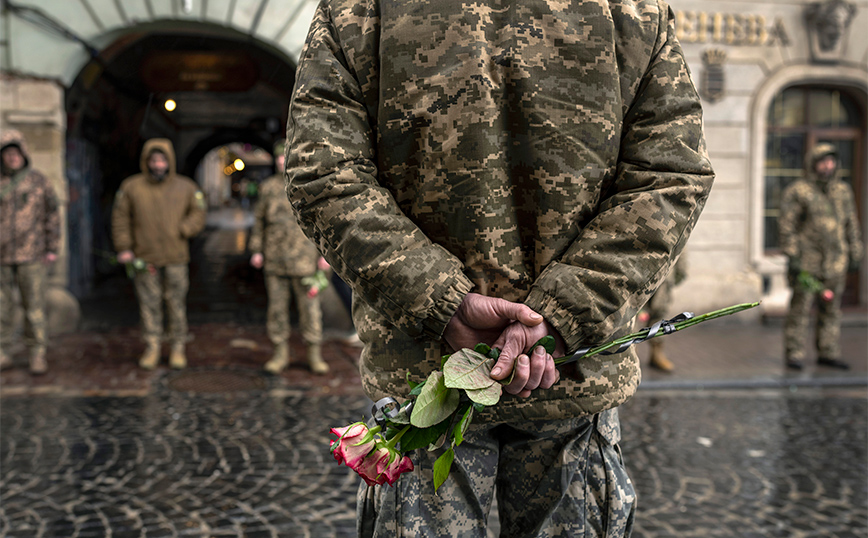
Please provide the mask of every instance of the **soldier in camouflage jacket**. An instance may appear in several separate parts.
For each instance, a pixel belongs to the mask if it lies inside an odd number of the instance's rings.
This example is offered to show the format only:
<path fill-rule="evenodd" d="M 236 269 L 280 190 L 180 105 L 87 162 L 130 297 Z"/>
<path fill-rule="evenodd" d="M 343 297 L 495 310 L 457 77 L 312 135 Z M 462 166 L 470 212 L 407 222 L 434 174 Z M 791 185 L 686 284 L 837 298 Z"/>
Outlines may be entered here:
<path fill-rule="evenodd" d="M 481 536 L 496 480 L 501 520 L 510 535 L 588 534 L 607 526 L 612 536 L 629 530 L 633 492 L 613 447 L 619 436 L 615 408 L 633 395 L 641 377 L 635 352 L 584 360 L 570 380 L 551 375 L 551 356 L 528 354 L 540 327 L 561 338 L 562 352 L 606 340 L 627 330 L 636 314 L 664 279 L 695 225 L 714 179 L 702 135 L 700 104 L 675 34 L 672 12 L 659 0 L 558 2 L 542 0 L 514 3 L 414 2 L 325 0 L 316 12 L 301 59 L 288 121 L 288 195 L 304 229 L 354 292 L 354 321 L 365 346 L 360 365 L 363 384 L 371 399 L 407 394 L 405 375 L 418 382 L 440 365 L 440 356 L 477 339 L 502 345 L 503 353 L 492 375 L 503 379 L 517 362 L 521 378 L 467 435 L 495 453 L 458 446 L 452 476 L 434 496 L 428 454 L 413 454 L 416 471 L 400 478 L 395 495 L 378 489 L 362 491 L 361 527 L 382 535 L 400 531 L 422 536 Z M 613 485 L 596 500 L 568 499 L 592 468 L 612 477 Z M 579 463 L 573 450 L 586 450 L 592 442 L 605 461 Z M 495 313 L 487 320 L 471 319 L 467 305 L 480 303 Z M 578 506 L 602 515 L 603 521 L 570 512 Z M 449 337 L 464 323 L 467 337 Z M 524 307 L 546 319 L 535 322 Z"/>
<path fill-rule="evenodd" d="M 269 177 L 261 185 L 259 198 L 254 208 L 254 223 L 249 240 L 248 248 L 252 252 L 251 265 L 257 268 L 264 268 L 268 302 L 267 325 L 268 335 L 275 347 L 273 356 L 265 365 L 266 371 L 277 374 L 287 366 L 290 360 L 288 342 L 290 334 L 289 303 L 290 296 L 294 297 L 299 312 L 301 333 L 307 348 L 308 363 L 314 373 L 323 374 L 328 373 L 328 366 L 321 357 L 322 323 L 320 296 L 303 280 L 315 274 L 320 266 L 327 267 L 316 247 L 304 234 L 297 222 L 285 192 L 285 180 L 283 172 L 285 143 L 281 141 L 274 146 L 275 164 L 279 173 Z"/>
<path fill-rule="evenodd" d="M 788 257 L 788 278 L 792 291 L 790 306 L 785 323 L 785 359 L 787 366 L 793 369 L 801 369 L 805 354 L 805 336 L 814 299 L 820 295 L 816 340 L 819 364 L 844 369 L 848 368 L 847 363 L 840 360 L 840 303 L 848 270 L 856 271 L 863 254 L 863 246 L 851 186 L 836 178 L 837 152 L 833 145 L 822 143 L 815 146 L 806 157 L 805 177 L 793 183 L 783 192 L 779 225 L 782 252 Z M 803 272 L 819 281 L 821 289 L 806 289 L 804 278 L 798 278 Z M 823 290 L 829 290 L 824 297 Z"/>
<path fill-rule="evenodd" d="M 44 264 L 56 261 L 60 248 L 60 219 L 58 199 L 48 180 L 41 173 L 32 169 L 24 138 L 18 131 L 10 130 L 0 135 L 0 152 L 2 156 L 2 174 L 0 178 L 0 285 L 0 368 L 11 366 L 11 359 L 3 350 L 11 341 L 14 330 L 15 308 L 14 291 L 16 287 L 20 290 L 25 323 L 24 334 L 30 357 L 30 368 L 33 373 L 41 374 L 48 370 L 44 354 L 47 342 L 44 308 L 44 295 L 46 272 Z"/>

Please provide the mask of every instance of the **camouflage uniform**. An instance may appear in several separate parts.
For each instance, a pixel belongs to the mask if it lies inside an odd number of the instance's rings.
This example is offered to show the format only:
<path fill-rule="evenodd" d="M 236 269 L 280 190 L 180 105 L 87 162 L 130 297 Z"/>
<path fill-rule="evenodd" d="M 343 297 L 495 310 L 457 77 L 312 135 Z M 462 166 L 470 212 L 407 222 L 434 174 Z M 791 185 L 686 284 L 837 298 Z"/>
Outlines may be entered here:
<path fill-rule="evenodd" d="M 46 272 L 44 259 L 47 254 L 58 254 L 60 250 L 60 219 L 58 199 L 48 180 L 40 173 L 30 168 L 30 160 L 23 137 L 18 131 L 5 131 L 0 138 L 0 149 L 13 145 L 18 147 L 24 158 L 24 167 L 16 171 L 8 171 L 4 168 L 0 177 L 0 352 L 10 344 L 14 333 L 15 309 L 15 288 L 19 290 L 24 311 L 24 331 L 25 343 L 32 357 L 44 354 L 47 343 L 44 303 Z"/>
<path fill-rule="evenodd" d="M 261 185 L 260 196 L 254 208 L 254 223 L 249 242 L 249 249 L 254 253 L 262 253 L 264 258 L 264 268 L 268 301 L 267 328 L 269 337 L 274 344 L 286 343 L 290 334 L 289 304 L 290 294 L 294 295 L 300 318 L 300 327 L 303 339 L 307 345 L 320 345 L 322 338 L 322 315 L 319 295 L 308 297 L 309 287 L 301 280 L 316 273 L 319 254 L 316 247 L 304 234 L 298 224 L 287 199 L 283 174 L 277 174 L 265 180 Z"/>
<path fill-rule="evenodd" d="M 469 291 L 524 303 L 544 316 L 574 349 L 622 334 L 668 273 L 704 206 L 713 178 L 702 135 L 700 103 L 675 36 L 672 12 L 658 1 L 471 3 L 425 0 L 414 2 L 327 0 L 319 5 L 301 59 L 289 114 L 287 167 L 289 196 L 302 226 L 354 293 L 354 322 L 365 345 L 359 365 L 363 384 L 370 398 L 407 395 L 406 375 L 421 382 L 450 350 L 441 333 Z M 579 363 L 574 377 L 524 399 L 505 394 L 500 403 L 480 415 L 487 429 L 503 423 L 522 429 L 528 421 L 555 421 L 597 414 L 627 401 L 639 384 L 640 370 L 634 350 L 622 354 L 588 359 Z M 471 513 L 436 529 L 441 535 L 465 536 L 484 523 L 483 514 Z M 499 477 L 523 472 L 507 465 L 488 468 Z M 428 518 L 432 510 L 411 503 L 414 517 Z"/>
<path fill-rule="evenodd" d="M 796 268 L 811 274 L 826 288 L 835 292 L 833 301 L 819 300 L 816 336 L 816 345 L 819 357 L 825 359 L 840 359 L 840 301 L 844 288 L 848 266 L 857 265 L 864 254 L 852 189 L 847 183 L 835 178 L 824 180 L 815 172 L 816 163 L 824 157 L 837 154 L 833 145 L 819 143 L 806 157 L 805 178 L 795 181 L 783 192 L 779 225 L 782 251 L 790 260 L 791 269 L 789 279 L 792 295 L 784 331 L 786 361 L 802 361 L 805 357 L 805 336 L 812 306 L 818 294 L 804 289 L 798 282 Z"/>
<path fill-rule="evenodd" d="M 194 181 L 175 173 L 175 156 L 171 141 L 164 139 L 152 139 L 145 142 L 140 161 L 142 173 L 127 178 L 121 185 L 116 196 L 112 217 L 112 231 L 115 247 L 118 252 L 129 250 L 152 267 L 150 270 L 136 273 L 135 287 L 139 303 L 144 338 L 149 347 L 158 346 L 163 334 L 163 300 L 167 307 L 170 343 L 177 347 L 183 346 L 187 339 L 186 298 L 188 287 L 189 239 L 201 232 L 205 225 L 205 198 Z M 155 180 L 147 168 L 148 159 L 155 150 L 165 154 L 169 162 L 169 171 L 162 181 Z"/>

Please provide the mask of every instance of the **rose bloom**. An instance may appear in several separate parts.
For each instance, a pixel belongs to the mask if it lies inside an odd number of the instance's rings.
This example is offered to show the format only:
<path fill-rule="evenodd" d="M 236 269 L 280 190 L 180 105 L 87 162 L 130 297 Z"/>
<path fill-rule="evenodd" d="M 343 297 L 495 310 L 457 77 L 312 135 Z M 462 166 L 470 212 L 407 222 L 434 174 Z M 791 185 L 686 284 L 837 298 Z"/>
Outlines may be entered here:
<path fill-rule="evenodd" d="M 414 470 L 413 464 L 409 457 L 403 456 L 395 449 L 382 444 L 381 446 L 370 453 L 355 470 L 365 481 L 369 486 L 374 485 L 381 485 L 387 482 L 391 487 L 396 482 L 400 474 Z"/>
<path fill-rule="evenodd" d="M 338 439 L 333 442 L 331 446 L 331 451 L 339 464 L 344 463 L 355 470 L 362 461 L 375 447 L 375 442 L 373 434 L 371 434 L 364 422 L 358 422 L 342 428 L 332 428 L 331 433 L 337 435 Z"/>
<path fill-rule="evenodd" d="M 829 289 L 825 289 L 822 293 L 821 295 L 822 299 L 826 302 L 830 302 L 834 299 L 835 295 L 833 290 Z"/>

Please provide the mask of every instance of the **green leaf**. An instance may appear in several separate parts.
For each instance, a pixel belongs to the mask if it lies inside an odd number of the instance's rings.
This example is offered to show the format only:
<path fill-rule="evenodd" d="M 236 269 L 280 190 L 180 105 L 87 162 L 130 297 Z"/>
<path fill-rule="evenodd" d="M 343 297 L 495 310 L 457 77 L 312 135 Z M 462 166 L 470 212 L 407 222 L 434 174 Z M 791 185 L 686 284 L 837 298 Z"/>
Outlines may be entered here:
<path fill-rule="evenodd" d="M 531 350 L 539 346 L 543 346 L 547 353 L 550 354 L 554 352 L 556 344 L 555 337 L 548 335 L 543 337 L 532 346 Z"/>
<path fill-rule="evenodd" d="M 413 427 L 409 430 L 401 437 L 400 444 L 401 452 L 408 452 L 413 450 L 426 448 L 433 443 L 447 431 L 451 421 L 448 419 L 434 426 L 426 428 L 419 428 Z"/>
<path fill-rule="evenodd" d="M 410 387 L 411 390 L 415 389 L 419 384 L 414 382 L 410 380 L 410 373 L 408 370 L 405 377 L 406 381 Z"/>
<path fill-rule="evenodd" d="M 486 406 L 491 406 L 497 404 L 502 394 L 502 385 L 497 382 L 488 387 L 479 389 L 466 389 L 465 392 L 470 399 L 474 402 Z"/>
<path fill-rule="evenodd" d="M 461 419 L 455 427 L 453 431 L 453 446 L 459 446 L 463 441 L 463 437 L 472 421 L 473 415 L 473 405 L 468 405 Z"/>
<path fill-rule="evenodd" d="M 484 343 L 479 343 L 474 346 L 473 350 L 480 354 L 488 356 L 491 350 L 491 347 Z"/>
<path fill-rule="evenodd" d="M 475 351 L 467 349 L 462 349 L 452 355 L 443 368 L 445 383 L 446 387 L 468 390 L 486 388 L 497 382 L 489 376 L 495 360 L 493 360 Z"/>
<path fill-rule="evenodd" d="M 425 385 L 426 385 L 427 379 L 419 383 L 414 386 L 408 394 L 408 398 L 417 397 L 422 391 Z"/>
<path fill-rule="evenodd" d="M 444 383 L 444 375 L 442 371 L 436 370 L 429 375 L 424 387 L 416 400 L 411 416 L 411 425 L 421 428 L 433 426 L 451 415 L 459 406 L 460 395 L 459 391 L 453 388 L 447 388 Z"/>
<path fill-rule="evenodd" d="M 491 348 L 488 354 L 487 353 L 488 358 L 496 360 L 498 359 L 501 351 L 499 348 Z"/>
<path fill-rule="evenodd" d="M 433 468 L 435 492 L 445 481 L 449 474 L 454 457 L 454 451 L 450 446 L 435 462 Z"/>

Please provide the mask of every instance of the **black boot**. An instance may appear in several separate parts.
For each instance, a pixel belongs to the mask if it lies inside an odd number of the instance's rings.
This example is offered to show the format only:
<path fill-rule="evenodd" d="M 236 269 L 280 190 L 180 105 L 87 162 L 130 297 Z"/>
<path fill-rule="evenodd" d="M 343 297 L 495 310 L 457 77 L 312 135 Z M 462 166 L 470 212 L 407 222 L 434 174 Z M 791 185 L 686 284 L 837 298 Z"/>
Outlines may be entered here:
<path fill-rule="evenodd" d="M 844 370 L 848 370 L 850 367 L 848 364 L 838 359 L 823 357 L 819 357 L 817 360 L 817 364 L 820 366 L 825 366 Z"/>

